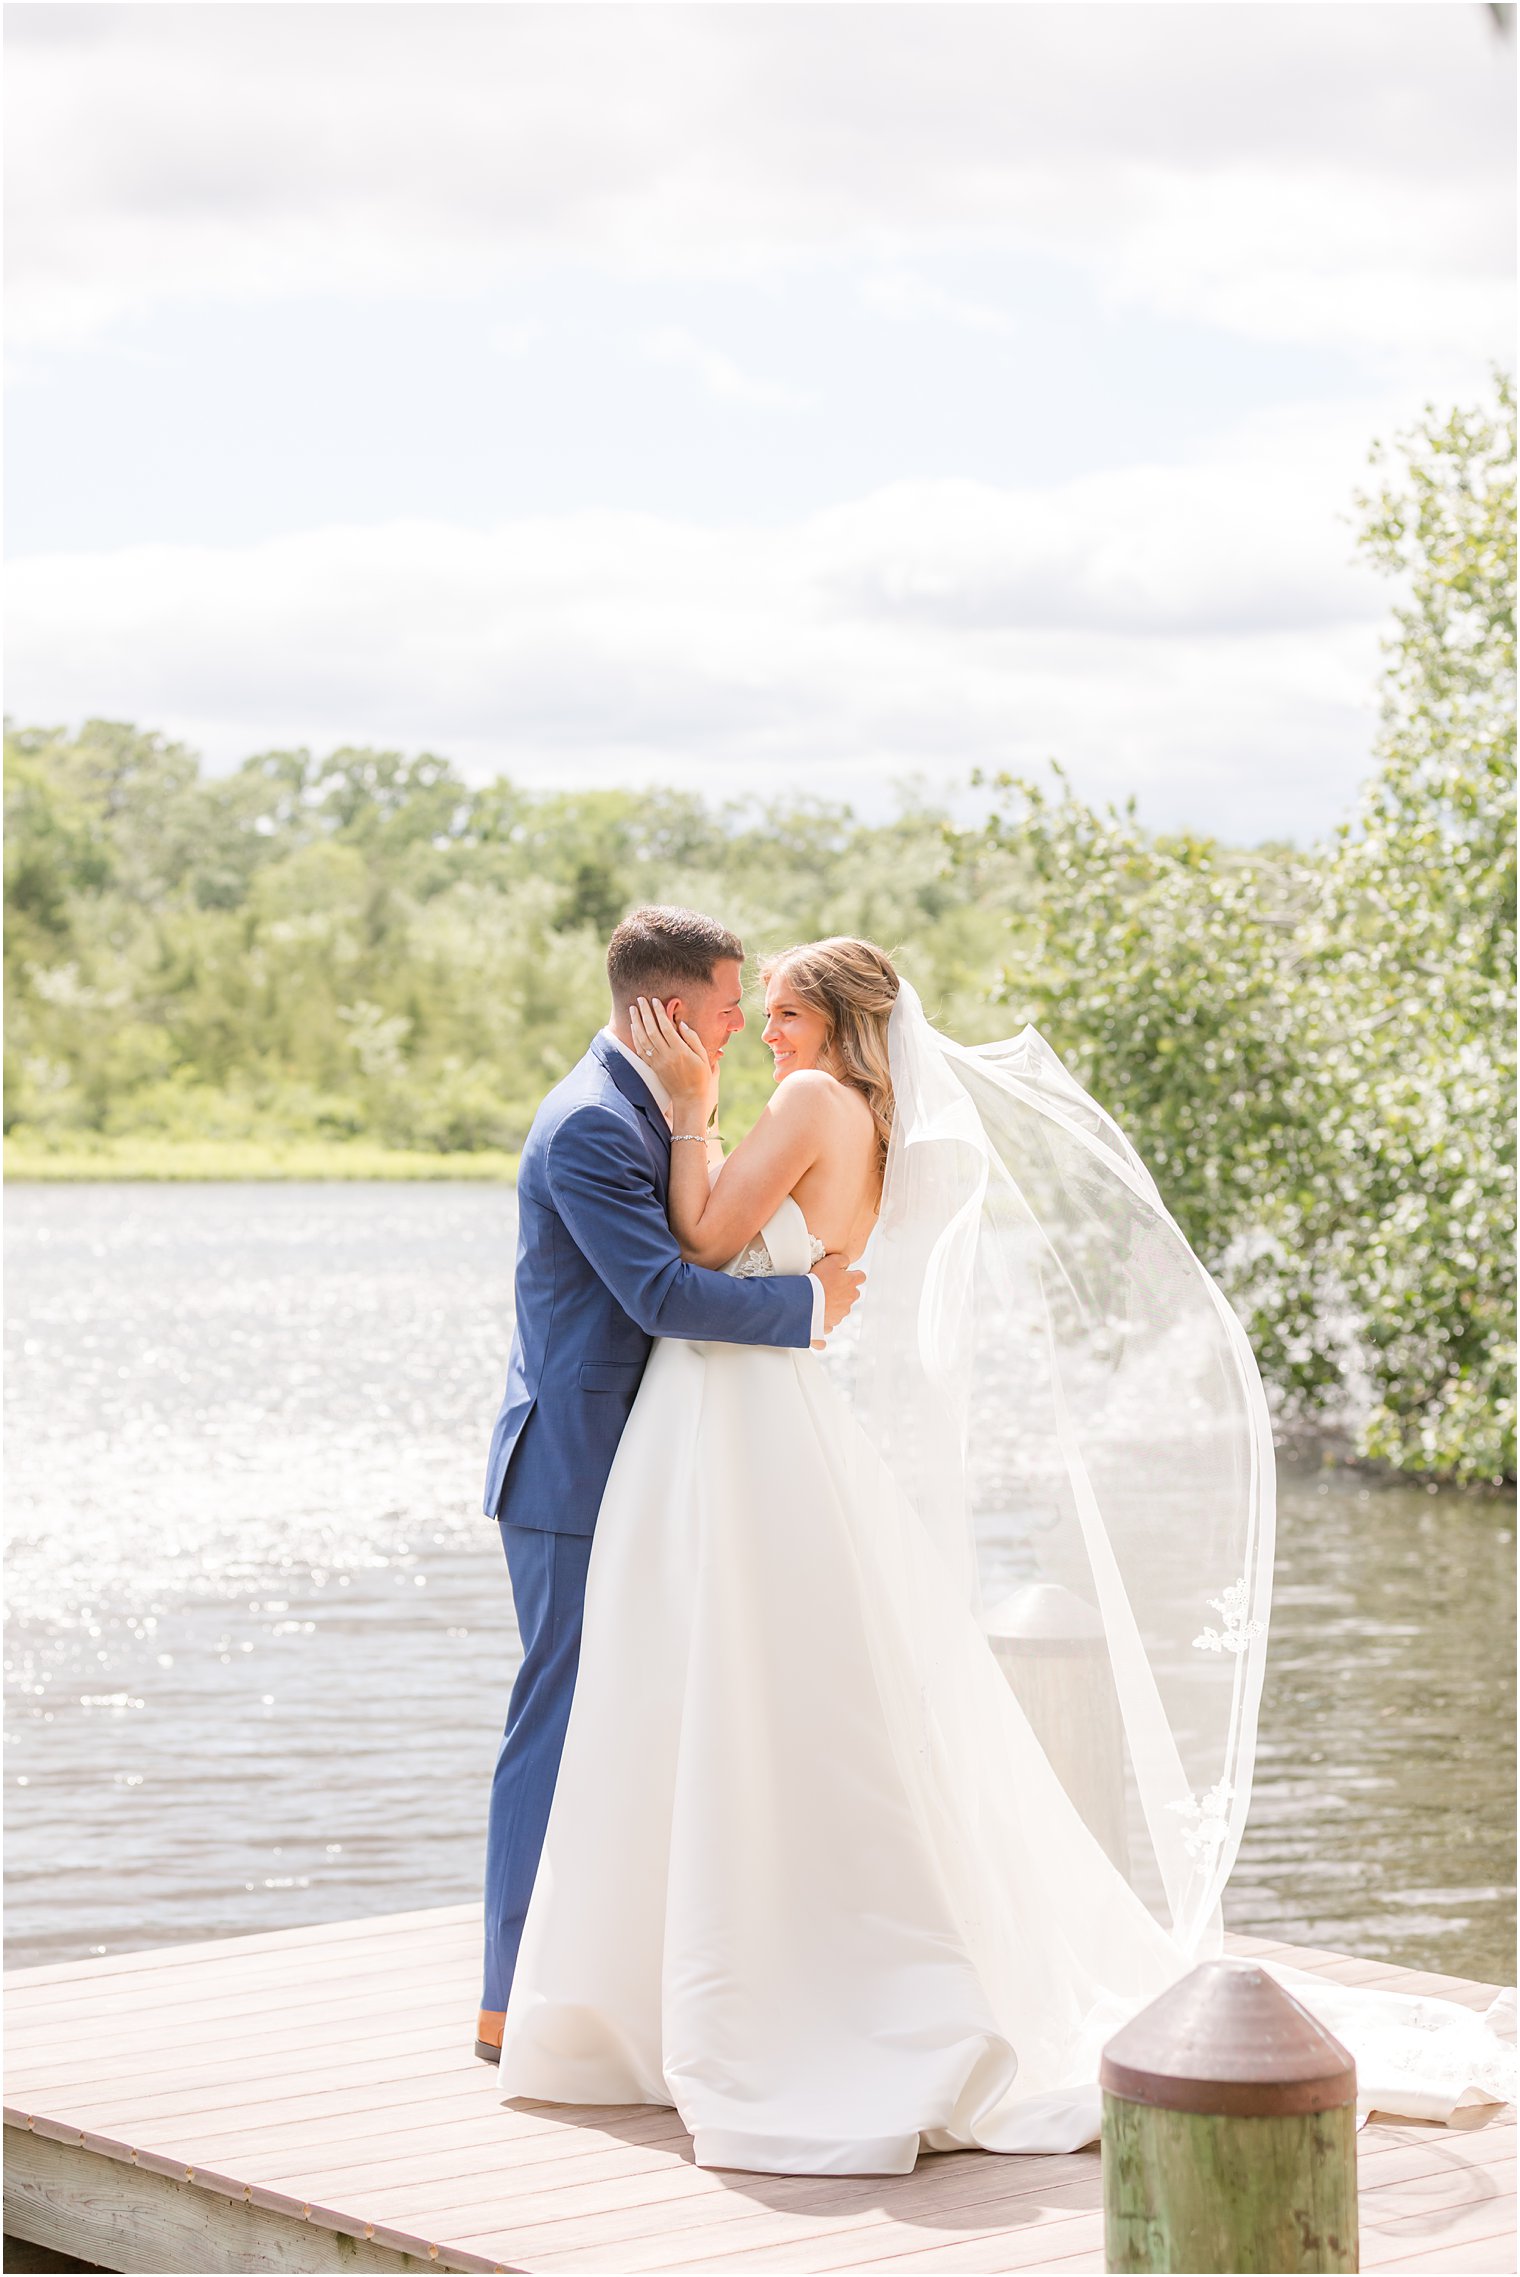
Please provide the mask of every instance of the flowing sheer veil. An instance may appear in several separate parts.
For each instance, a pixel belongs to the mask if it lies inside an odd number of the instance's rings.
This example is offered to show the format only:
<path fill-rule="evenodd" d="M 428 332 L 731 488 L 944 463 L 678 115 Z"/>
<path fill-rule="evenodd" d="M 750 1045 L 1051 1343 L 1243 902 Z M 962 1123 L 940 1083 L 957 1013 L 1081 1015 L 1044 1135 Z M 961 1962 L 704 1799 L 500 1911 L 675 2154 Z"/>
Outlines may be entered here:
<path fill-rule="evenodd" d="M 1005 1043 L 962 1048 L 934 1030 L 905 982 L 889 1019 L 895 1118 L 850 1390 L 858 1420 L 898 1490 L 892 1522 L 918 1535 L 896 1570 L 911 1574 L 927 1541 L 962 1603 L 977 1611 L 1025 1717 L 1079 1816 L 1183 1957 L 1217 1950 L 1220 1896 L 1238 1847 L 1249 1795 L 1272 1569 L 1275 1479 L 1268 1413 L 1256 1363 L 1237 1319 L 1172 1218 L 1135 1151 L 1032 1026 Z M 953 1649 L 905 1603 L 901 1622 L 927 1660 Z M 959 1750 L 997 1744 L 993 1734 L 941 1734 Z M 922 1698 L 955 1695 L 926 1664 Z"/>

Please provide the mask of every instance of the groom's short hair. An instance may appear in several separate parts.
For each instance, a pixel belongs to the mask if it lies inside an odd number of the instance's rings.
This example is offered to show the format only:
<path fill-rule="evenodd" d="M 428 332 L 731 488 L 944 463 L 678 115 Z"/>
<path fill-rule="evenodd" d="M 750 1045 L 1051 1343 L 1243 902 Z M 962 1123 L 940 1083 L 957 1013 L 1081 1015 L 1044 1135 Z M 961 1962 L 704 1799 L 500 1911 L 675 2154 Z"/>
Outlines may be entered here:
<path fill-rule="evenodd" d="M 743 943 L 729 930 L 697 912 L 674 906 L 648 905 L 632 910 L 613 931 L 607 953 L 607 970 L 614 1004 L 620 1012 L 641 995 L 663 999 L 680 996 L 691 988 L 710 986 L 717 963 L 727 960 L 744 961 Z"/>

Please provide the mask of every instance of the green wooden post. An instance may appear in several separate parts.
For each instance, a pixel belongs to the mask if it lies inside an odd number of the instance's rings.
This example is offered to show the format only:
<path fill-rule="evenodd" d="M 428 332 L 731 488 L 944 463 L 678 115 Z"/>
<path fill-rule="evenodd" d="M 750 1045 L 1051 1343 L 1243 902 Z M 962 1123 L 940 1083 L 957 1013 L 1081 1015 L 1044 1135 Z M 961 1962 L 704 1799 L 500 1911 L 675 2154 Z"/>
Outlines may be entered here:
<path fill-rule="evenodd" d="M 1354 2272 L 1359 2268 L 1355 2128 L 1355 2069 L 1349 2053 L 1264 1970 L 1247 1963 L 1205 1962 L 1132 2020 L 1105 2048 L 1101 2069 L 1106 2267 L 1112 2273 Z"/>

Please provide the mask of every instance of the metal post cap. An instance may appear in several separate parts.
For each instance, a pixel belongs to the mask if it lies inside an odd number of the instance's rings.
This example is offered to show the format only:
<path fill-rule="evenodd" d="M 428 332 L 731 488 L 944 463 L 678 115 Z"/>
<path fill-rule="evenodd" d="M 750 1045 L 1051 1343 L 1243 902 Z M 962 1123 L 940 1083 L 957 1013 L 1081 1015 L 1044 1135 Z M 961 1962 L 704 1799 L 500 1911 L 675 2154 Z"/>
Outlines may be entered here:
<path fill-rule="evenodd" d="M 1106 2045 L 1100 2067 L 1100 2084 L 1107 2093 L 1129 2102 L 1194 2114 L 1253 2117 L 1313 2113 L 1355 2104 L 1356 2070 L 1349 2052 L 1265 1970 L 1251 1963 L 1216 1960 L 1201 1964 L 1132 2019 Z"/>

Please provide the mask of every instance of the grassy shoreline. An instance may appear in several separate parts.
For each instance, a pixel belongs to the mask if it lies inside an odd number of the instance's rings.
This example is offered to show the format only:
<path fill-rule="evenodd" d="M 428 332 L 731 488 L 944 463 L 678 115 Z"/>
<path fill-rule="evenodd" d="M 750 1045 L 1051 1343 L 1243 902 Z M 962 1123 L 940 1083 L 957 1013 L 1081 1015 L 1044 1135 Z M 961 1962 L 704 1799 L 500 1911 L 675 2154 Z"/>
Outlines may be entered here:
<path fill-rule="evenodd" d="M 177 1140 L 127 1137 L 51 1146 L 9 1136 L 4 1143 L 3 1169 L 6 1183 L 151 1182 L 420 1181 L 515 1183 L 519 1155 L 498 1150 L 452 1154 L 388 1149 L 369 1142 L 250 1140 Z"/>

